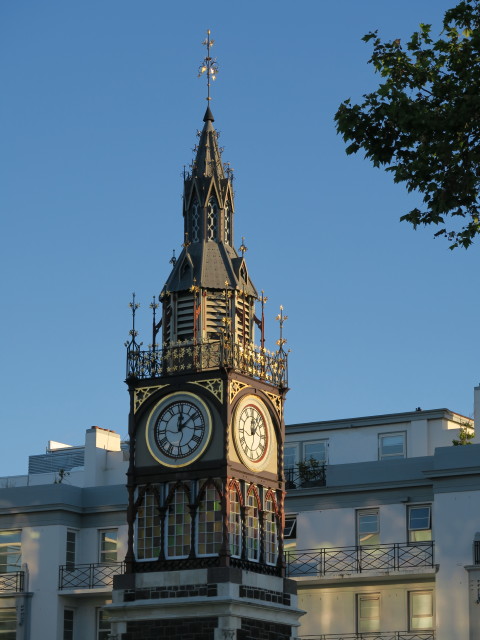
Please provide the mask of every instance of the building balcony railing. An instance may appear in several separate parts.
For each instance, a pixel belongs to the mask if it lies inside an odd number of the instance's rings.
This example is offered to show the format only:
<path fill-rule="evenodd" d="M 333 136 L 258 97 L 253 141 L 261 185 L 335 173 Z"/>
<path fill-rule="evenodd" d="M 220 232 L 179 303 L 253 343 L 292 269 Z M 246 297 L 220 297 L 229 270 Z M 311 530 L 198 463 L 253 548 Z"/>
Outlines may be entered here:
<path fill-rule="evenodd" d="M 237 344 L 228 344 L 223 341 L 213 341 L 201 343 L 184 342 L 168 346 L 163 349 L 152 349 L 145 351 L 129 346 L 127 350 L 127 378 L 134 377 L 142 379 L 173 375 L 218 368 L 230 368 L 258 379 L 266 381 L 276 386 L 286 388 L 288 384 L 287 365 L 287 353 L 281 350 L 273 352 L 253 346 Z"/>
<path fill-rule="evenodd" d="M 397 571 L 407 569 L 434 568 L 434 543 L 429 541 L 424 543 L 399 543 L 363 546 L 324 548 L 317 550 L 298 550 L 286 552 L 286 565 L 287 575 L 291 577 L 324 577 L 330 574 L 354 574 L 371 571 Z"/>
<path fill-rule="evenodd" d="M 412 631 L 372 632 L 366 632 L 339 634 L 305 635 L 299 636 L 299 640 L 435 640 L 435 631 L 422 631 L 418 632 Z"/>
<path fill-rule="evenodd" d="M 17 572 L 0 573 L 0 593 L 9 593 L 7 592 L 16 593 L 23 592 L 25 588 L 25 571 L 15 571 Z"/>
<path fill-rule="evenodd" d="M 61 565 L 59 568 L 59 590 L 72 589 L 90 589 L 110 587 L 113 585 L 113 577 L 125 572 L 125 565 L 122 561 L 115 563 L 98 563 L 74 565 Z"/>
<path fill-rule="evenodd" d="M 326 466 L 320 463 L 313 465 L 308 462 L 303 462 L 296 468 L 285 468 L 285 488 L 288 490 L 326 485 Z"/>

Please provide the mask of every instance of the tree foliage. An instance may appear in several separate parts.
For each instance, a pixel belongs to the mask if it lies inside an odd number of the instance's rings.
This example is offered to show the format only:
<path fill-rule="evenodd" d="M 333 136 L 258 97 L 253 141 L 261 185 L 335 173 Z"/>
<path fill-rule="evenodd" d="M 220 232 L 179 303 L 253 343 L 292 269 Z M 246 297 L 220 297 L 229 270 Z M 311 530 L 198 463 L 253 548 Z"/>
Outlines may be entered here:
<path fill-rule="evenodd" d="M 458 439 L 453 439 L 452 442 L 454 446 L 461 446 L 473 444 L 470 442 L 474 438 L 475 434 L 473 423 L 469 420 L 461 421 L 461 425 L 459 429 Z"/>
<path fill-rule="evenodd" d="M 444 14 L 442 33 L 436 41 L 431 37 L 431 25 L 421 24 L 405 45 L 399 39 L 382 43 L 377 31 L 366 34 L 362 40 L 374 44 L 370 62 L 383 79 L 376 91 L 363 95 L 363 104 L 352 104 L 350 98 L 341 104 L 335 116 L 337 130 L 348 144 L 346 152 L 350 154 L 363 150 L 376 167 L 384 167 L 391 172 L 396 183 L 405 182 L 408 190 L 420 193 L 423 199 L 422 210 L 415 208 L 399 218 L 410 222 L 416 229 L 420 224 L 438 226 L 435 236 L 445 236 L 450 242 L 450 248 L 469 247 L 480 230 L 479 214 L 480 166 L 480 0 L 464 0 Z"/>

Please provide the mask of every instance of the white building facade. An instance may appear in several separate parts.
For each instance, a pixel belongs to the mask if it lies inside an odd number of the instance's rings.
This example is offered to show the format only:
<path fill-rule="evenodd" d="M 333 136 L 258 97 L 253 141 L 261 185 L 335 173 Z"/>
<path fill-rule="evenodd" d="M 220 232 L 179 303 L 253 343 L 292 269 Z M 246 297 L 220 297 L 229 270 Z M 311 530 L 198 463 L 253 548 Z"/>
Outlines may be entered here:
<path fill-rule="evenodd" d="M 323 640 L 377 639 L 381 640 L 472 640 L 480 639 L 480 444 L 455 447 L 451 444 L 468 421 L 462 416 L 444 409 L 287 426 L 285 454 L 287 483 L 285 542 L 287 576 L 297 580 L 300 609 L 305 610 L 298 636 Z M 127 538 L 125 477 L 128 461 L 118 433 L 93 426 L 87 431 L 85 445 L 77 448 L 51 442 L 46 455 L 30 457 L 29 475 L 0 479 L 0 640 L 106 640 L 111 637 L 108 615 L 101 607 L 111 603 L 113 576 L 122 573 Z M 480 387 L 476 387 L 475 417 L 480 420 Z"/>

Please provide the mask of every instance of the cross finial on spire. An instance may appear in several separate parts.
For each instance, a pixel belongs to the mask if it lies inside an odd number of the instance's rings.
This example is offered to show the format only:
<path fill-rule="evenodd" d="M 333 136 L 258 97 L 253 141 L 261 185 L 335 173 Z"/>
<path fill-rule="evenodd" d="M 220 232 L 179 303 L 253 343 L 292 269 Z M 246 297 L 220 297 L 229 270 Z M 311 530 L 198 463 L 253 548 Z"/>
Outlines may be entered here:
<path fill-rule="evenodd" d="M 200 66 L 198 76 L 199 77 L 206 73 L 207 81 L 207 96 L 206 100 L 209 101 L 211 100 L 210 93 L 210 87 L 211 81 L 215 80 L 218 73 L 218 66 L 215 58 L 212 58 L 210 54 L 210 50 L 215 41 L 210 39 L 210 30 L 207 30 L 207 38 L 201 43 L 207 47 L 207 54 Z"/>

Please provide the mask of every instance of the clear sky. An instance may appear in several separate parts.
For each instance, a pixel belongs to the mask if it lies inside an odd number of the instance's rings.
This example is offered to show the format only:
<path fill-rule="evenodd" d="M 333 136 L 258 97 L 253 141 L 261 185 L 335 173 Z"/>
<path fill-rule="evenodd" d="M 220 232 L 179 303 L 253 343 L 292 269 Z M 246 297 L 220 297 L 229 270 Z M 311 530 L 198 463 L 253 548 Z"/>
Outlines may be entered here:
<path fill-rule="evenodd" d="M 128 398 L 125 383 L 125 342 L 130 328 L 129 300 L 133 290 L 137 294 L 141 340 L 150 343 L 150 302 L 166 282 L 173 247 L 179 254 L 183 231 L 181 210 L 182 166 L 189 163 L 206 105 L 204 81 L 195 77 L 204 52 L 201 42 L 210 27 L 220 68 L 211 104 L 224 154 L 236 173 L 236 246 L 245 235 L 247 264 L 256 286 L 267 294 L 268 341 L 273 348 L 278 329 L 273 319 L 282 303 L 289 318 L 284 328 L 292 352 L 286 418 L 291 423 L 445 407 L 466 415 L 472 414 L 473 388 L 480 380 L 478 335 L 480 247 L 450 252 L 446 241 L 433 238 L 433 229 L 414 231 L 398 218 L 420 200 L 360 156 L 347 157 L 332 118 L 340 102 L 347 97 L 358 99 L 379 81 L 367 63 L 371 49 L 360 37 L 376 27 L 385 38 L 406 38 L 422 21 L 437 25 L 454 0 L 325 0 L 210 2 L 143 0 L 3 0 L 0 4 L 0 179 L 2 306 L 1 429 L 0 476 L 26 473 L 28 455 L 42 453 L 49 438 L 72 444 L 83 444 L 85 429 L 95 424 L 127 435 Z"/>

